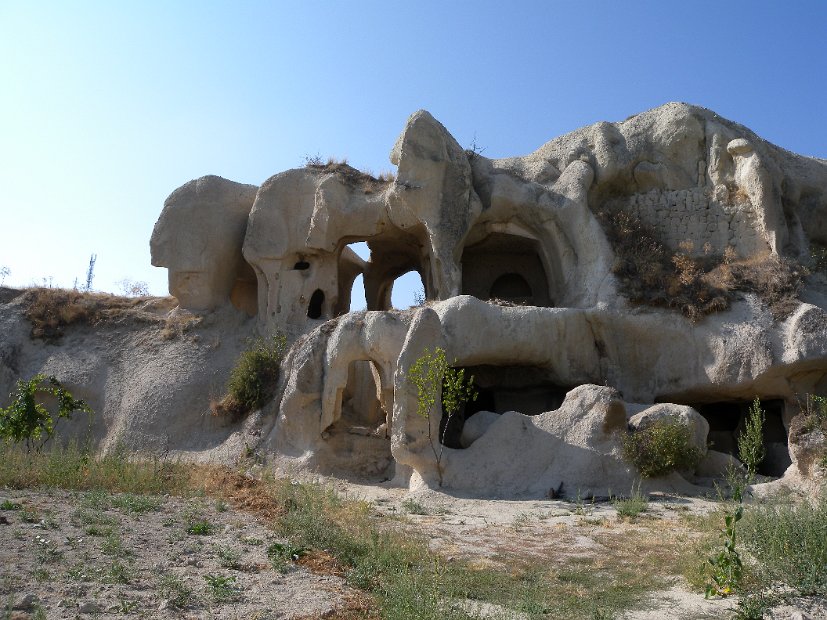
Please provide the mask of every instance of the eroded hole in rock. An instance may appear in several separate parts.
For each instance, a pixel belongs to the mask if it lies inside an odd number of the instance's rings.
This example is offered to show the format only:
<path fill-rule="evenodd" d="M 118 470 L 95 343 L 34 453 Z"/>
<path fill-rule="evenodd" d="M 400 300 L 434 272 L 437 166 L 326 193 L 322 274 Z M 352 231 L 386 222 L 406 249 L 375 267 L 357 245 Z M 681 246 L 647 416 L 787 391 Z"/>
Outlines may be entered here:
<path fill-rule="evenodd" d="M 369 250 L 367 244 L 363 242 L 355 242 L 342 247 L 339 255 L 338 266 L 338 294 L 333 311 L 336 317 L 355 310 L 364 310 L 366 306 L 365 298 L 364 271 L 366 267 L 366 262 L 369 258 Z"/>
<path fill-rule="evenodd" d="M 307 316 L 311 319 L 318 319 L 322 318 L 323 310 L 323 306 L 325 298 L 324 292 L 319 289 L 317 289 L 312 295 L 308 305 Z"/>
<path fill-rule="evenodd" d="M 556 382 L 545 368 L 519 365 L 506 366 L 480 365 L 465 368 L 465 377 L 473 376 L 478 396 L 476 400 L 467 403 L 450 420 L 443 410 L 441 422 L 440 436 L 444 438 L 444 444 L 449 447 L 458 448 L 466 446 L 473 441 L 470 436 L 463 438 L 466 422 L 480 412 L 490 412 L 496 414 L 514 411 L 531 416 L 558 409 L 573 386 L 563 386 Z M 470 434 L 475 437 L 481 429 L 469 429 Z M 474 428 L 484 423 L 481 419 L 473 423 Z"/>
<path fill-rule="evenodd" d="M 296 270 L 305 270 L 309 269 L 310 265 L 310 263 L 304 260 L 297 261 L 294 265 L 293 269 Z"/>
<path fill-rule="evenodd" d="M 391 296 L 391 304 L 393 308 L 404 310 L 420 304 L 424 299 L 424 283 L 420 274 L 415 271 L 410 271 L 396 278 L 392 283 L 390 292 Z"/>
<path fill-rule="evenodd" d="M 506 233 L 492 233 L 481 241 L 465 248 L 462 257 L 462 292 L 484 300 L 498 299 L 522 305 L 547 306 L 554 306 L 550 293 L 548 276 L 542 262 L 539 244 L 537 240 Z"/>
<path fill-rule="evenodd" d="M 713 450 L 738 456 L 738 437 L 744 427 L 752 401 L 724 401 L 723 402 L 687 403 L 695 409 L 708 421 L 710 428 L 708 439 Z M 766 456 L 758 468 L 758 473 L 765 476 L 780 477 L 791 463 L 788 445 L 788 437 L 783 421 L 785 402 L 780 399 L 768 399 L 759 401 L 765 413 L 764 429 L 764 442 Z"/>
<path fill-rule="evenodd" d="M 339 417 L 325 432 L 326 439 L 331 455 L 335 455 L 336 467 L 363 478 L 384 478 L 386 473 L 392 462 L 390 447 L 390 433 L 386 423 L 386 414 L 381 405 L 379 373 L 372 361 L 358 360 L 349 363 L 347 384 L 340 394 Z"/>
<path fill-rule="evenodd" d="M 256 315 L 258 311 L 258 285 L 256 276 L 254 270 L 246 261 L 242 261 L 236 275 L 236 278 L 230 293 L 230 301 L 237 309 L 245 311 L 250 316 Z"/>

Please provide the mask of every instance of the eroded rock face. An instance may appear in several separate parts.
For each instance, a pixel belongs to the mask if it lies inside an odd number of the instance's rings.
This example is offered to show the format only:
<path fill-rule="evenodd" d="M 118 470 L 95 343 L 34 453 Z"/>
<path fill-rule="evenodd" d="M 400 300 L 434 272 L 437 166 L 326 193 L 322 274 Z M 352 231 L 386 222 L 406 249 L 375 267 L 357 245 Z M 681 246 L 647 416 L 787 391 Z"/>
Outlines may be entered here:
<path fill-rule="evenodd" d="M 663 415 L 691 428 L 694 444 L 707 455 L 695 475 L 707 477 L 730 463 L 750 402 L 758 396 L 767 412 L 767 475 L 812 478 L 811 458 L 790 452 L 787 434 L 801 393 L 827 393 L 827 279 L 809 258 L 827 243 L 827 162 L 790 153 L 765 141 L 746 128 L 696 106 L 672 102 L 618 123 L 601 122 L 554 139 L 527 156 L 494 160 L 462 149 L 446 128 L 425 111 L 413 113 L 392 150 L 397 177 L 382 181 L 333 162 L 280 173 L 254 188 L 211 177 L 191 182 L 170 196 L 153 235 L 153 263 L 171 266 L 171 291 L 187 309 L 209 309 L 228 302 L 235 286 L 229 265 L 249 264 L 256 277 L 255 296 L 259 332 L 281 329 L 296 341 L 286 361 L 272 428 L 263 433 L 261 447 L 282 465 L 415 484 L 439 485 L 481 494 L 541 494 L 561 483 L 570 490 L 624 489 L 637 475 L 621 461 L 618 439 L 627 426 L 642 427 Z M 659 269 L 675 270 L 675 286 L 704 277 L 711 290 L 730 288 L 724 310 L 691 322 L 668 307 L 673 290 L 654 291 L 662 310 L 630 303 L 629 275 L 618 276 L 620 250 L 607 230 L 608 214 L 643 231 L 658 245 L 631 252 L 635 261 L 648 261 L 647 251 L 665 253 Z M 440 426 L 441 411 L 426 419 L 416 415 L 416 395 L 405 374 L 420 355 L 437 347 L 476 378 L 480 397 L 447 426 Z M 390 309 L 392 281 L 409 270 L 421 274 L 427 305 L 402 312 Z M 773 273 L 754 266 L 783 264 L 805 261 L 815 268 L 796 298 L 795 281 L 783 291 L 774 290 Z M 351 288 L 362 274 L 369 313 L 349 313 Z M 445 439 L 444 458 L 438 471 L 430 438 Z M 362 261 L 347 245 L 366 240 L 371 259 Z M 209 229 L 220 213 L 231 223 L 218 232 Z M 659 484 L 690 488 L 678 475 Z M 785 311 L 769 305 L 784 292 Z M 705 263 L 718 265 L 715 271 L 701 271 Z"/>
<path fill-rule="evenodd" d="M 258 188 L 253 185 L 244 185 L 215 176 L 206 176 L 183 185 L 170 195 L 154 228 L 150 244 L 153 266 L 167 267 L 169 274 L 169 290 L 183 308 L 194 310 L 213 310 L 230 301 L 251 314 L 255 312 L 255 285 L 250 267 L 244 262 L 241 252 L 249 214 Z"/>

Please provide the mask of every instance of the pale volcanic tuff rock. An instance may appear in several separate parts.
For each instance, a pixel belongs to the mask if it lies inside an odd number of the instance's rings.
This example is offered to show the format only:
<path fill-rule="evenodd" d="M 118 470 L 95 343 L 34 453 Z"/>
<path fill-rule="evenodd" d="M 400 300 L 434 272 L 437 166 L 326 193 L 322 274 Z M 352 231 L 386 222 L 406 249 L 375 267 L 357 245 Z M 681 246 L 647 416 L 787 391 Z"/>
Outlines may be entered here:
<path fill-rule="evenodd" d="M 827 281 L 816 258 L 827 243 L 827 162 L 790 153 L 704 108 L 671 102 L 618 123 L 599 122 L 554 139 L 527 156 L 493 160 L 462 149 L 445 127 L 423 110 L 412 115 L 391 152 L 397 177 L 376 179 L 342 163 L 314 164 L 277 174 L 256 187 L 209 176 L 189 183 L 169 196 L 152 237 L 153 264 L 170 268 L 170 288 L 181 308 L 204 318 L 193 338 L 154 344 L 138 355 L 117 358 L 124 375 L 137 378 L 136 389 L 107 374 L 114 351 L 98 351 L 102 331 L 66 336 L 63 356 L 26 341 L 20 301 L 0 305 L 3 324 L 15 325 L 0 357 L 0 378 L 9 389 L 13 377 L 39 370 L 59 372 L 106 414 L 96 424 L 95 437 L 138 447 L 152 445 L 166 431 L 168 447 L 215 455 L 220 445 L 228 461 L 245 442 L 288 471 L 306 470 L 414 485 L 437 485 L 439 480 L 428 435 L 445 438 L 444 486 L 481 495 L 539 495 L 561 482 L 571 492 L 626 488 L 637 474 L 620 458 L 621 433 L 662 415 L 691 426 L 697 447 L 713 446 L 691 479 L 701 483 L 729 464 L 748 405 L 758 395 L 767 411 L 765 474 L 799 485 L 820 475 L 812 465 L 819 438 L 788 433 L 802 393 L 827 393 Z M 639 248 L 634 261 L 660 251 L 665 258 L 660 270 L 684 269 L 675 278 L 702 278 L 692 265 L 717 260 L 716 282 L 730 287 L 727 298 L 691 321 L 669 307 L 670 284 L 659 291 L 661 308 L 631 303 L 629 274 L 620 275 L 623 249 L 609 231 L 608 212 L 640 223 L 659 248 Z M 245 336 L 285 331 L 294 345 L 285 359 L 275 400 L 240 426 L 206 417 L 208 391 L 217 396 Z M 480 397 L 445 427 L 416 415 L 416 396 L 405 375 L 424 349 L 445 348 L 448 359 L 474 376 Z M 426 304 L 405 312 L 391 309 L 393 280 L 410 270 L 421 274 Z M 353 282 L 362 274 L 368 312 L 349 312 Z M 783 266 L 800 260 L 814 269 L 795 296 L 799 272 Z M 652 487 L 692 490 L 691 484 L 676 474 Z M 153 339 L 146 328 L 131 326 L 127 334 L 144 348 Z M 371 259 L 361 260 L 347 244 L 366 240 Z M 777 274 L 791 278 L 785 291 L 771 291 Z M 146 405 L 146 413 L 133 414 L 138 398 Z M 71 360 L 86 355 L 83 373 Z M 770 304 L 784 292 L 782 311 Z M 194 438 L 213 434 L 199 449 Z"/>

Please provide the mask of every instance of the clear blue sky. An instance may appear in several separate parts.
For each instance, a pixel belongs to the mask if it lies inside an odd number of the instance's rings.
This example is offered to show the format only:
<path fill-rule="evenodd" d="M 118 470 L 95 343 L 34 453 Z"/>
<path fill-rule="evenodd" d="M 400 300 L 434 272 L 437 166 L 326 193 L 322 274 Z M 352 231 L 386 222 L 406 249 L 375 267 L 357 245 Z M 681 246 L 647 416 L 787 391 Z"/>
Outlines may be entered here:
<path fill-rule="evenodd" d="M 425 107 L 466 147 L 474 138 L 490 157 L 526 154 L 557 135 L 600 120 L 615 121 L 674 99 L 699 104 L 746 125 L 773 142 L 800 153 L 827 158 L 827 2 L 638 2 L 368 1 L 218 2 L 214 1 L 54 2 L 0 0 L 0 265 L 12 270 L 5 284 L 26 285 L 51 277 L 54 285 L 71 286 L 76 277 L 83 282 L 90 253 L 98 254 L 94 289 L 114 291 L 122 278 L 147 281 L 153 294 L 166 294 L 166 270 L 150 267 L 148 240 L 166 195 L 186 181 L 209 173 L 257 185 L 276 172 L 301 165 L 304 155 L 347 157 L 351 164 L 377 172 L 392 169 L 387 155 L 410 113 Z"/>

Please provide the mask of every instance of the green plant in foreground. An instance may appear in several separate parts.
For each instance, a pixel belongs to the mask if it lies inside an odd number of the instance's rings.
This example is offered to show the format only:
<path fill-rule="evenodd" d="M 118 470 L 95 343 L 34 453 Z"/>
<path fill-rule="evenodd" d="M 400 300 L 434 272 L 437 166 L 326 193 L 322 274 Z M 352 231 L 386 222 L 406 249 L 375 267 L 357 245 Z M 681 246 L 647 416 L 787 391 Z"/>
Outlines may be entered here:
<path fill-rule="evenodd" d="M 616 510 L 619 517 L 624 517 L 633 518 L 646 511 L 648 508 L 649 503 L 647 495 L 640 492 L 640 481 L 637 485 L 633 485 L 630 494 L 628 498 L 616 498 L 611 501 Z"/>
<path fill-rule="evenodd" d="M 478 394 L 473 386 L 473 376 L 466 380 L 464 369 L 457 370 L 448 365 L 444 349 L 437 347 L 432 351 L 427 348 L 408 370 L 407 380 L 417 388 L 417 414 L 428 420 L 428 439 L 436 461 L 440 487 L 443 482 L 442 460 L 444 453 L 445 436 L 451 420 L 465 402 L 476 400 Z M 431 416 L 441 390 L 442 407 L 446 417 L 438 450 L 431 428 Z"/>
<path fill-rule="evenodd" d="M 216 602 L 225 602 L 234 599 L 238 593 L 239 588 L 236 584 L 236 576 L 227 576 L 215 574 L 208 574 L 203 576 L 207 583 L 207 589 L 212 599 Z"/>
<path fill-rule="evenodd" d="M 827 595 L 827 495 L 823 495 L 817 503 L 806 501 L 796 506 L 780 504 L 752 507 L 744 519 L 742 537 L 744 544 L 758 563 L 758 575 L 766 586 L 783 585 L 803 595 Z"/>
<path fill-rule="evenodd" d="M 206 519 L 192 519 L 187 522 L 186 532 L 191 535 L 208 535 L 212 534 L 214 530 L 214 526 Z"/>
<path fill-rule="evenodd" d="M 765 457 L 766 453 L 763 441 L 763 427 L 765 419 L 765 415 L 757 396 L 749 410 L 744 429 L 739 435 L 737 442 L 740 459 L 748 469 L 748 484 L 753 481 L 758 467 Z"/>
<path fill-rule="evenodd" d="M 179 609 L 187 607 L 192 602 L 192 590 L 185 584 L 181 578 L 176 575 L 170 573 L 164 575 L 159 579 L 158 590 L 161 597 L 167 600 L 170 605 Z"/>
<path fill-rule="evenodd" d="M 697 465 L 701 457 L 700 451 L 691 443 L 691 431 L 689 427 L 674 421 L 659 418 L 649 426 L 624 435 L 622 441 L 624 457 L 635 466 L 643 477 L 651 478 L 665 475 L 676 470 L 693 470 Z"/>
<path fill-rule="evenodd" d="M 18 380 L 16 393 L 12 395 L 14 401 L 6 408 L 0 408 L 0 438 L 17 443 L 25 441 L 27 451 L 35 450 L 40 451 L 45 443 L 52 437 L 56 420 L 63 418 L 71 419 L 73 413 L 77 411 L 92 414 L 92 410 L 85 401 L 73 397 L 54 376 L 47 376 L 43 374 L 37 374 L 28 381 Z M 38 402 L 38 396 L 54 397 L 57 401 L 57 409 L 55 413 L 50 412 L 42 402 Z"/>
<path fill-rule="evenodd" d="M 724 548 L 715 556 L 707 560 L 712 568 L 711 583 L 706 586 L 705 593 L 706 598 L 715 595 L 724 597 L 734 593 L 740 586 L 743 574 L 743 565 L 736 547 L 736 525 L 743 515 L 743 506 L 739 503 L 732 512 L 727 513 L 725 517 L 725 534 Z"/>
<path fill-rule="evenodd" d="M 280 572 L 285 574 L 290 563 L 296 561 L 306 553 L 306 549 L 302 547 L 296 546 L 289 543 L 281 543 L 275 542 L 267 547 L 267 554 L 274 568 Z"/>

